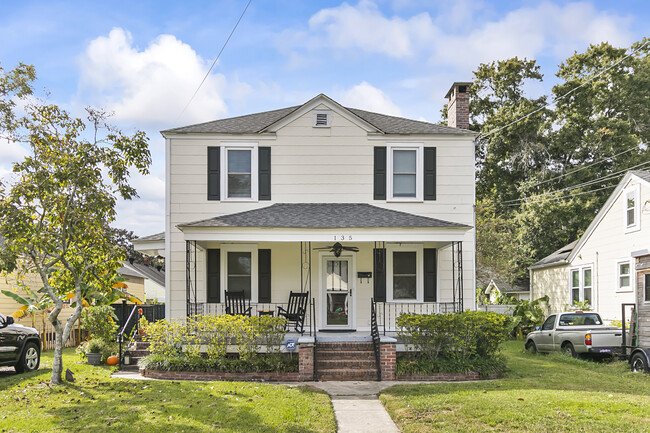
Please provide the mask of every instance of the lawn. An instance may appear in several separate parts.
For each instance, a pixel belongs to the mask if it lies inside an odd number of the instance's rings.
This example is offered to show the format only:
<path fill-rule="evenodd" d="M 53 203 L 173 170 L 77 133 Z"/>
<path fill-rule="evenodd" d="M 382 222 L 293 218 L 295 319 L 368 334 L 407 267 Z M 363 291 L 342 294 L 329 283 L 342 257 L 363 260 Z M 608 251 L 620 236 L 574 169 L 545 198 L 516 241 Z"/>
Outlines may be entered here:
<path fill-rule="evenodd" d="M 503 379 L 483 382 L 408 386 L 404 385 L 391 388 L 381 394 L 380 399 L 403 432 L 568 432 L 650 432 L 650 375 L 630 373 L 626 362 L 599 363 L 574 359 L 558 354 L 545 356 L 524 353 L 522 341 L 511 341 L 504 344 L 503 351 L 507 358 L 509 370 Z"/>
<path fill-rule="evenodd" d="M 52 352 L 43 353 L 40 370 L 28 374 L 13 375 L 3 372 L 0 376 L 0 432 L 103 432 L 107 431 L 132 432 L 335 432 L 336 428 L 331 402 L 327 394 L 304 388 L 252 383 L 218 382 L 141 381 L 114 379 L 110 377 L 115 367 L 92 367 L 81 361 L 71 348 L 64 351 L 64 368 L 69 368 L 75 373 L 76 381 L 57 387 L 49 387 L 48 383 L 51 372 Z"/>

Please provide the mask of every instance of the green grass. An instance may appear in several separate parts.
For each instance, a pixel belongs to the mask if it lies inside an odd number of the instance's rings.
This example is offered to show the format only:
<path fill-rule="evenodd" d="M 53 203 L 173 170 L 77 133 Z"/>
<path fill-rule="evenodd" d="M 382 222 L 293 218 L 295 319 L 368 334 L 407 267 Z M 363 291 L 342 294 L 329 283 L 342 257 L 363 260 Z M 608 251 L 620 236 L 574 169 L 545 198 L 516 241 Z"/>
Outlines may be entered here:
<path fill-rule="evenodd" d="M 114 379 L 110 377 L 115 367 L 93 367 L 81 361 L 71 348 L 64 351 L 64 369 L 69 368 L 75 373 L 76 381 L 56 387 L 47 385 L 51 374 L 52 352 L 43 353 L 40 370 L 20 375 L 0 374 L 0 432 L 82 432 L 86 433 L 111 431 L 122 432 L 299 432 L 335 432 L 336 428 L 331 402 L 327 394 L 306 388 L 239 382 L 213 382 L 145 381 Z"/>
<path fill-rule="evenodd" d="M 380 399 L 403 432 L 569 432 L 650 432 L 650 375 L 630 373 L 628 364 L 624 362 L 599 363 L 574 359 L 557 354 L 545 356 L 524 353 L 522 340 L 504 343 L 503 352 L 507 358 L 509 370 L 502 379 L 482 382 L 409 386 L 405 385 L 390 388 L 381 394 Z"/>

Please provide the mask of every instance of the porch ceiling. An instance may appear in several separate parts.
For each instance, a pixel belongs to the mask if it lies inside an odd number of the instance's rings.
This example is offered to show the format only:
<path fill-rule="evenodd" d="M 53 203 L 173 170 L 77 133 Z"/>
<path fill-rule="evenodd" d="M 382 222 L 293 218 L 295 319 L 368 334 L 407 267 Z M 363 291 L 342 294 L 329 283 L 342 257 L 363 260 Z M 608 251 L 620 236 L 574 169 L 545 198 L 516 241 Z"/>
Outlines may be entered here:
<path fill-rule="evenodd" d="M 264 208 L 232 214 L 179 225 L 187 240 L 260 241 L 319 241 L 328 242 L 333 240 L 376 241 L 434 241 L 447 242 L 463 240 L 464 233 L 472 228 L 466 225 L 379 207 L 367 204 L 347 203 L 292 203 L 288 204 L 275 204 Z"/>

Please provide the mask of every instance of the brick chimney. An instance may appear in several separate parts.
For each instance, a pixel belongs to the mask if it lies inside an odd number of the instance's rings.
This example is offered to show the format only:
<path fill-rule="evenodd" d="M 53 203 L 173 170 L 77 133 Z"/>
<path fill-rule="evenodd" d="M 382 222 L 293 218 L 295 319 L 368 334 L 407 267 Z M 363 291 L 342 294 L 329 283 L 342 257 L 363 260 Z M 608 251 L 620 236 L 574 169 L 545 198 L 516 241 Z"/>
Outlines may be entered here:
<path fill-rule="evenodd" d="M 448 120 L 448 126 L 463 129 L 469 129 L 469 87 L 473 84 L 470 82 L 454 82 L 446 95 L 448 102 L 447 106 Z"/>

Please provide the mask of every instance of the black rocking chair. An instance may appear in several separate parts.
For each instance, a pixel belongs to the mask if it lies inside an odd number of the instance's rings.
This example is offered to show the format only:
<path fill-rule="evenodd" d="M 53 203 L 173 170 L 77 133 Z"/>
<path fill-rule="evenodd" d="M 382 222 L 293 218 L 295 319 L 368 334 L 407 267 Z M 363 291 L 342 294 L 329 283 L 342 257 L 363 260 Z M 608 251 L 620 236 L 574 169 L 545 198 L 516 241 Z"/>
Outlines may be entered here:
<path fill-rule="evenodd" d="M 230 315 L 234 315 L 251 316 L 251 310 L 250 301 L 246 299 L 244 291 L 225 291 L 226 309 L 226 314 Z"/>
<path fill-rule="evenodd" d="M 304 322 L 306 313 L 308 297 L 309 297 L 309 292 L 303 293 L 295 292 L 291 291 L 287 308 L 288 309 L 278 306 L 278 316 L 287 318 L 287 326 L 293 325 L 294 329 L 302 335 L 304 332 Z"/>

